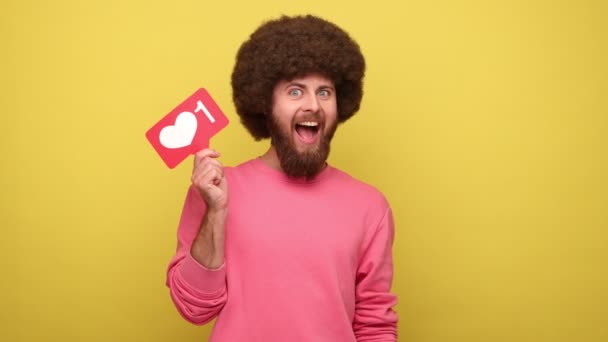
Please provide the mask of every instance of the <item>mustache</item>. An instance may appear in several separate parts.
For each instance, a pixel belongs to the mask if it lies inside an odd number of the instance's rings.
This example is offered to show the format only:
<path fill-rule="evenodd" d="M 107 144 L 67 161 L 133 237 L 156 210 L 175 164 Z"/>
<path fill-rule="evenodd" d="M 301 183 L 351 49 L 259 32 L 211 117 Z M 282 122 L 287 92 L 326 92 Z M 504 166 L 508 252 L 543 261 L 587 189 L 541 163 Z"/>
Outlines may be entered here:
<path fill-rule="evenodd" d="M 297 122 L 311 121 L 315 121 L 320 123 L 324 123 L 325 121 L 324 117 L 318 112 L 313 112 L 315 113 L 305 113 L 298 116 L 294 117 L 294 121 Z"/>

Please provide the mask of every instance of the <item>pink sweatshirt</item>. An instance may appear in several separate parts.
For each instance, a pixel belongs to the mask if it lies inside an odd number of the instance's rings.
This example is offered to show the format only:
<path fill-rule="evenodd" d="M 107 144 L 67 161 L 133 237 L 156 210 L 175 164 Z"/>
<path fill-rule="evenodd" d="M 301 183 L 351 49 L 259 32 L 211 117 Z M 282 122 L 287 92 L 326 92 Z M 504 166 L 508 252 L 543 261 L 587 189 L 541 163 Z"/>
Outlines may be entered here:
<path fill-rule="evenodd" d="M 396 303 L 396 296 L 390 293 L 393 267 L 392 250 L 394 227 L 391 209 L 382 194 L 375 189 L 332 167 L 328 167 L 312 181 L 290 179 L 282 173 L 267 166 L 258 158 L 233 168 L 225 167 L 229 191 L 229 206 L 226 226 L 225 263 L 218 270 L 207 269 L 195 261 L 189 253 L 191 244 L 198 231 L 205 209 L 205 204 L 197 190 L 192 187 L 188 191 L 179 225 L 177 251 L 168 268 L 167 281 L 171 296 L 178 310 L 185 319 L 195 324 L 204 324 L 217 317 L 210 342 L 252 341 L 283 342 L 309 341 L 313 342 L 382 341 L 397 341 L 397 316 L 392 308 Z"/>

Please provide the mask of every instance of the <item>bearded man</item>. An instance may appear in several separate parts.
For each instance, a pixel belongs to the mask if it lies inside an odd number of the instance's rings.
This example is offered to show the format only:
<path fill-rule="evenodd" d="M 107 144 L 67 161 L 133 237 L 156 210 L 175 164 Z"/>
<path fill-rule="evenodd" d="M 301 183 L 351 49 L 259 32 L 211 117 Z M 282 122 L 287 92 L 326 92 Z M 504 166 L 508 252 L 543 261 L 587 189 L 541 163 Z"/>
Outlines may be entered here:
<path fill-rule="evenodd" d="M 193 324 L 205 324 L 216 318 L 210 342 L 247 341 L 309 341 L 313 342 L 378 341 L 397 341 L 396 296 L 390 292 L 393 274 L 392 249 L 394 226 L 392 211 L 384 196 L 376 189 L 327 164 L 332 138 L 338 126 L 358 111 L 363 93 L 362 86 L 366 63 L 358 45 L 346 32 L 334 24 L 318 17 L 308 15 L 275 19 L 262 24 L 239 49 L 232 76 L 233 98 L 242 123 L 256 140 L 270 138 L 270 146 L 265 154 L 234 167 L 225 167 L 218 161 L 219 153 L 208 148 L 195 154 L 193 173 L 178 228 L 178 248 L 168 267 L 167 282 L 172 300 L 182 316 Z"/>

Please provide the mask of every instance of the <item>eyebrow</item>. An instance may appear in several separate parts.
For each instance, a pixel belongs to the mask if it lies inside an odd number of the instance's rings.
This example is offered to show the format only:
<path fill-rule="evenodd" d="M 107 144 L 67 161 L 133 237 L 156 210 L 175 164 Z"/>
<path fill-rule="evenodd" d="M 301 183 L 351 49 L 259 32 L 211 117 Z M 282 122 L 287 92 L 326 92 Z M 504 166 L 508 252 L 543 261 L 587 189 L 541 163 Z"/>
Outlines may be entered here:
<path fill-rule="evenodd" d="M 296 82 L 290 82 L 285 86 L 285 90 L 286 89 L 290 87 L 295 86 L 302 88 L 306 88 L 306 86 L 304 84 Z M 335 88 L 333 86 L 329 85 L 321 85 L 321 86 L 316 89 L 316 90 L 327 89 L 335 90 Z"/>

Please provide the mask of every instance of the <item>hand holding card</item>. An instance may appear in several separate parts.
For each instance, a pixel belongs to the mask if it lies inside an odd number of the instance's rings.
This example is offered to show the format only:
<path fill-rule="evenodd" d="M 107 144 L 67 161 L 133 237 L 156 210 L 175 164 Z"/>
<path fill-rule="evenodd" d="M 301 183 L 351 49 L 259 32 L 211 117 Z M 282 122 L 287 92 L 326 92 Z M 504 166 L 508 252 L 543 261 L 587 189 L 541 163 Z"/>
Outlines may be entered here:
<path fill-rule="evenodd" d="M 190 155 L 208 147 L 210 139 L 221 130 L 228 125 L 228 119 L 205 89 L 201 88 L 165 116 L 155 125 L 146 132 L 146 137 L 168 167 L 172 169 Z"/>

